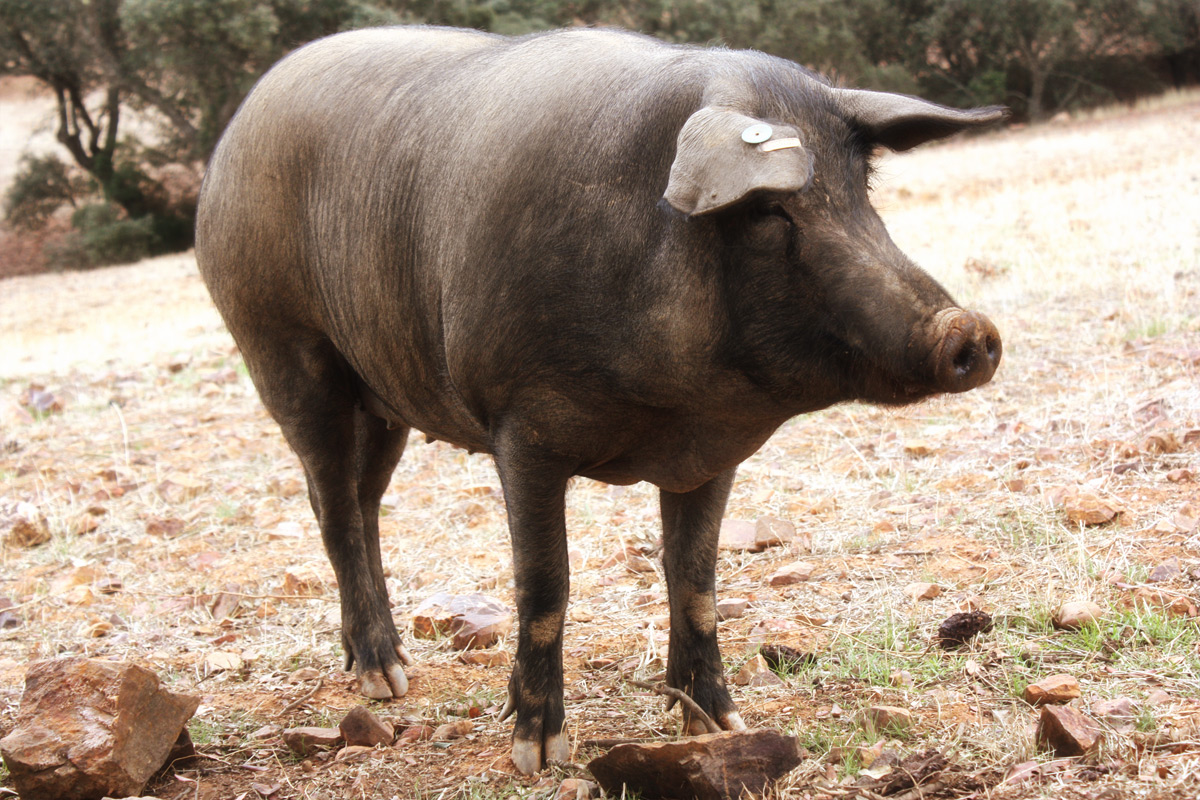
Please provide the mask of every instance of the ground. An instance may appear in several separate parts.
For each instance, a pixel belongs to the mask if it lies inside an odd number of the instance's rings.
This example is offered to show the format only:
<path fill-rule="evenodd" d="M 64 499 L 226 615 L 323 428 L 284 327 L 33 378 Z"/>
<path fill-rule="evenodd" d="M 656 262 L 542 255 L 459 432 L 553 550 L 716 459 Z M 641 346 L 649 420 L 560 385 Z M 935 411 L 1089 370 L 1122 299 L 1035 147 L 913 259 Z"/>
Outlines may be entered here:
<path fill-rule="evenodd" d="M 1041 127 L 1003 131 L 883 158 L 874 195 L 896 241 L 964 304 L 989 314 L 1002 332 L 1006 355 L 994 382 L 978 390 L 894 411 L 851 404 L 791 421 L 742 467 L 727 514 L 732 519 L 778 518 L 796 525 L 794 541 L 756 553 L 725 551 L 718 566 L 718 596 L 749 599 L 745 615 L 720 623 L 720 637 L 730 676 L 763 644 L 787 645 L 817 656 L 773 687 L 733 689 L 746 722 L 796 735 L 811 755 L 774 789 L 774 798 L 869 797 L 853 787 L 878 744 L 902 757 L 934 747 L 951 760 L 929 797 L 1195 798 L 1200 790 L 1200 498 L 1200 96 L 1184 95 Z M 477 709 L 471 736 L 342 758 L 328 753 L 302 761 L 280 744 L 275 727 L 334 723 L 362 700 L 342 670 L 336 586 L 307 504 L 300 467 L 260 404 L 188 254 L 94 272 L 13 277 L 0 285 L 0 519 L 25 502 L 47 518 L 50 539 L 29 547 L 10 539 L 0 551 L 0 594 L 14 604 L 0 620 L 0 734 L 12 727 L 29 662 L 68 653 L 133 660 L 154 669 L 171 689 L 203 698 L 189 727 L 201 760 L 157 778 L 145 791 L 162 798 L 495 798 L 543 795 L 577 767 L 520 778 L 507 757 L 511 722 L 497 722 L 509 668 L 465 665 L 447 641 L 412 638 L 410 612 L 433 592 L 484 592 L 512 605 L 511 567 L 499 485 L 488 459 L 415 437 L 386 496 L 381 543 L 395 615 L 418 662 L 407 697 L 370 707 L 397 724 L 454 720 Z M 656 498 L 649 486 L 619 488 L 579 479 L 567 498 L 574 570 L 564 658 L 574 765 L 600 754 L 594 739 L 673 736 L 677 722 L 659 699 L 627 682 L 661 674 L 666 640 Z M 1095 702 L 1124 696 L 1134 703 L 1133 727 L 1108 726 L 1100 751 L 1083 760 L 1057 759 L 1034 744 L 1038 712 L 1020 698 L 1026 684 L 1062 672 L 1082 685 L 1076 707 L 1095 716 Z M 955 651 L 938 648 L 933 634 L 948 615 L 977 607 L 989 613 L 994 626 Z M 1051 616 L 1062 603 L 1084 598 L 1100 605 L 1102 619 L 1078 632 L 1056 630 Z M 913 725 L 876 734 L 859 713 L 879 703 L 909 710 Z M 773 587 L 768 576 L 796 560 L 813 565 L 808 581 Z M 628 546 L 649 551 L 649 570 L 638 572 L 613 557 Z M 905 590 L 917 581 L 937 584 L 940 596 L 917 601 Z M 1078 521 L 1088 511 L 1116 518 L 1097 525 Z M 321 676 L 318 682 L 289 678 L 306 666 Z"/>

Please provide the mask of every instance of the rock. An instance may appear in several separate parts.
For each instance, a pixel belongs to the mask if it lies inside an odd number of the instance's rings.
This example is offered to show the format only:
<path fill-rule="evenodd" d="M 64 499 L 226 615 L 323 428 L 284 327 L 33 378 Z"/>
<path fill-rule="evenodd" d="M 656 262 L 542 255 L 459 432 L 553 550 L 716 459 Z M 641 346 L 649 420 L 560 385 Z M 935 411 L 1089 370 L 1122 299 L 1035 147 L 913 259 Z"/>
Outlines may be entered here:
<path fill-rule="evenodd" d="M 992 618 L 984 611 L 970 611 L 953 614 L 940 624 L 935 640 L 940 647 L 948 650 L 963 645 L 976 635 L 990 629 L 992 625 Z"/>
<path fill-rule="evenodd" d="M 790 522 L 772 517 L 762 517 L 755 523 L 755 550 L 761 550 L 770 547 L 783 545 L 792 542 L 796 535 L 796 527 Z"/>
<path fill-rule="evenodd" d="M 51 539 L 51 532 L 46 518 L 36 506 L 27 502 L 19 502 L 0 511 L 0 532 L 6 545 L 19 548 L 30 548 L 46 543 Z"/>
<path fill-rule="evenodd" d="M 757 687 L 779 685 L 785 683 L 771 669 L 764 658 L 760 655 L 755 655 L 745 663 L 739 672 L 733 677 L 732 682 L 741 686 Z"/>
<path fill-rule="evenodd" d="M 803 666 L 814 664 L 817 660 L 815 654 L 801 651 L 795 648 L 785 645 L 762 645 L 759 650 L 759 654 L 773 671 L 780 672 L 792 672 Z"/>
<path fill-rule="evenodd" d="M 862 714 L 862 723 L 877 732 L 906 729 L 912 725 L 914 720 L 909 710 L 893 706 L 877 705 L 867 708 Z"/>
<path fill-rule="evenodd" d="M 315 680 L 321 677 L 321 672 L 317 669 L 313 667 L 303 667 L 291 672 L 288 676 L 289 683 L 300 683 Z"/>
<path fill-rule="evenodd" d="M 1058 704 L 1066 703 L 1081 696 L 1081 691 L 1078 681 L 1072 676 L 1068 674 L 1057 674 L 1027 685 L 1023 693 L 1023 699 L 1031 705 Z"/>
<path fill-rule="evenodd" d="M 1062 604 L 1053 614 L 1052 621 L 1056 628 L 1067 630 L 1076 630 L 1098 621 L 1103 615 L 1103 609 L 1097 604 L 1090 601 L 1074 601 Z"/>
<path fill-rule="evenodd" d="M 343 738 L 348 746 L 360 746 L 373 747 L 380 744 L 389 745 L 393 740 L 395 733 L 392 725 L 380 720 L 365 706 L 356 706 L 350 710 L 340 723 L 338 727 Z"/>
<path fill-rule="evenodd" d="M 742 598 L 725 598 L 717 601 L 716 606 L 716 612 L 718 620 L 722 621 L 739 618 L 743 616 L 749 605 L 749 600 Z"/>
<path fill-rule="evenodd" d="M 1187 617 L 1198 617 L 1199 613 L 1196 604 L 1183 595 L 1144 587 L 1140 587 L 1134 591 L 1132 598 L 1132 605 L 1164 612 L 1170 616 Z"/>
<path fill-rule="evenodd" d="M 1182 573 L 1177 559 L 1173 559 L 1157 566 L 1150 572 L 1147 578 L 1148 582 L 1167 582 L 1176 578 Z"/>
<path fill-rule="evenodd" d="M 1132 732 L 1135 728 L 1134 704 L 1130 698 L 1123 697 L 1106 700 L 1099 700 L 1093 703 L 1091 707 L 1092 714 L 1101 719 L 1116 732 L 1123 734 Z"/>
<path fill-rule="evenodd" d="M 783 586 L 795 584 L 809 580 L 815 571 L 815 565 L 805 562 L 794 562 L 783 567 L 768 577 L 768 583 L 772 586 Z"/>
<path fill-rule="evenodd" d="M 244 659 L 236 652 L 216 650 L 206 655 L 204 662 L 206 674 L 212 674 L 223 671 L 234 672 L 240 672 L 244 667 Z"/>
<path fill-rule="evenodd" d="M 910 687 L 914 685 L 915 681 L 913 675 L 908 670 L 900 670 L 892 672 L 889 676 L 889 682 L 892 686 L 901 687 Z"/>
<path fill-rule="evenodd" d="M 512 613 L 500 601 L 482 594 L 456 595 L 437 593 L 424 601 L 413 613 L 414 635 L 419 638 L 435 638 L 439 636 L 452 636 L 455 649 L 480 649 L 489 647 L 512 630 Z"/>
<path fill-rule="evenodd" d="M 586 780 L 575 778 L 569 778 L 562 781 L 554 795 L 554 800 L 590 800 L 598 796 L 596 785 Z"/>
<path fill-rule="evenodd" d="M 735 519 L 723 519 L 721 525 L 718 542 L 718 549 L 728 551 L 755 551 L 762 548 L 758 547 L 757 537 L 757 529 L 755 524 L 747 520 Z"/>
<path fill-rule="evenodd" d="M 198 705 L 200 699 L 163 690 L 155 673 L 133 664 L 69 657 L 33 663 L 26 674 L 25 689 L 13 730 L 0 741 L 0 750 L 14 786 L 24 800 L 67 800 L 110 796 L 123 797 L 139 794 L 150 777 L 161 768 Z"/>
<path fill-rule="evenodd" d="M 305 726 L 305 727 L 290 728 L 283 730 L 283 739 L 287 747 L 300 757 L 305 757 L 319 750 L 336 748 L 344 742 L 344 737 L 340 728 L 320 727 Z"/>
<path fill-rule="evenodd" d="M 460 720 L 462 721 L 451 722 L 440 725 L 433 732 L 431 738 L 434 742 L 448 741 L 461 738 L 473 732 L 474 728 L 474 724 L 469 720 Z"/>
<path fill-rule="evenodd" d="M 1043 706 L 1036 733 L 1036 741 L 1039 748 L 1051 750 L 1057 757 L 1071 757 L 1089 754 L 1096 748 L 1102 737 L 1102 732 L 1096 724 L 1080 711 L 1068 706 L 1048 706 Z"/>
<path fill-rule="evenodd" d="M 795 737 L 785 736 L 773 730 L 758 729 L 704 735 L 676 741 L 647 744 L 621 744 L 586 765 L 605 792 L 618 798 L 634 792 L 645 798 L 694 798 L 698 800 L 734 800 L 748 793 L 759 796 L 773 782 L 797 766 L 802 761 L 802 751 Z"/>
<path fill-rule="evenodd" d="M 1112 520 L 1123 510 L 1115 501 L 1107 500 L 1092 492 L 1084 490 L 1068 491 L 1063 498 L 1063 507 L 1069 521 L 1088 526 L 1103 524 Z"/>
<path fill-rule="evenodd" d="M 419 724 L 407 727 L 400 735 L 397 739 L 397 745 L 414 743 L 420 741 L 426 741 L 431 739 L 435 733 L 435 729 L 429 725 Z"/>
<path fill-rule="evenodd" d="M 463 663 L 470 665 L 488 667 L 498 667 L 510 665 L 512 659 L 510 653 L 504 650 L 482 651 L 467 650 L 459 655 L 459 660 Z"/>
<path fill-rule="evenodd" d="M 1147 693 L 1146 699 L 1146 703 L 1151 706 L 1156 706 L 1168 704 L 1172 701 L 1171 694 L 1162 689 L 1154 689 Z"/>
<path fill-rule="evenodd" d="M 921 582 L 914 582 L 905 587 L 904 593 L 915 601 L 930 600 L 935 598 L 941 595 L 942 591 L 941 587 L 936 584 Z"/>

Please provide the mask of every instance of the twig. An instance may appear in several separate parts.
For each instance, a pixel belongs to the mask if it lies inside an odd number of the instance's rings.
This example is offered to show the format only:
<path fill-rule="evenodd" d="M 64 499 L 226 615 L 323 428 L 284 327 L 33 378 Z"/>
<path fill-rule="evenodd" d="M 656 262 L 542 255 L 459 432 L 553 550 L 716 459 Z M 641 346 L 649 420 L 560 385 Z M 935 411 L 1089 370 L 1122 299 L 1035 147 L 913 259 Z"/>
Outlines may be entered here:
<path fill-rule="evenodd" d="M 679 690 L 664 684 L 652 684 L 630 679 L 629 683 L 640 688 L 643 688 L 673 699 L 679 702 L 702 722 L 709 733 L 719 733 L 723 730 L 712 719 L 690 696 Z"/>
<path fill-rule="evenodd" d="M 310 691 L 291 703 L 282 710 L 279 715 L 281 718 L 302 705 L 314 696 L 323 686 L 323 677 L 317 676 L 316 683 Z"/>

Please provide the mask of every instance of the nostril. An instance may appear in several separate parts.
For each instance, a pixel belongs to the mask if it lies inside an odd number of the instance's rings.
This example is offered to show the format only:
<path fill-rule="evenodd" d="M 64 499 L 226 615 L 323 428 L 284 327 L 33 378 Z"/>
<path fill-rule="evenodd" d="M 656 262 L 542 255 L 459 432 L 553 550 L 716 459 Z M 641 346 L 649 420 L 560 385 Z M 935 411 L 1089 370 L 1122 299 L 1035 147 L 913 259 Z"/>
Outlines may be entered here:
<path fill-rule="evenodd" d="M 1001 343 L 998 335 L 988 335 L 986 339 L 986 349 L 988 358 L 994 367 L 998 364 L 1001 352 Z"/>
<path fill-rule="evenodd" d="M 976 360 L 976 348 L 973 341 L 966 341 L 955 355 L 952 361 L 953 368 L 957 376 L 964 377 L 968 375 L 974 367 Z"/>

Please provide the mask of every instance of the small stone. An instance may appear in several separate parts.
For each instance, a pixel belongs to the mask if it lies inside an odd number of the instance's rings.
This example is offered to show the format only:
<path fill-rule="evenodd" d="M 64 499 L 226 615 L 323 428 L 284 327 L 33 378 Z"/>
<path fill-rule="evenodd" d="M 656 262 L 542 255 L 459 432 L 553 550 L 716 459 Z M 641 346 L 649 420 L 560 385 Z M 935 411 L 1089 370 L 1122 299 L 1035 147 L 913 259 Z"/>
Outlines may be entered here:
<path fill-rule="evenodd" d="M 512 625 L 512 612 L 499 601 L 483 594 L 455 595 L 437 593 L 423 602 L 413 613 L 414 635 L 418 638 L 435 638 L 439 636 L 451 636 L 453 645 L 457 649 L 480 649 L 492 646 L 501 638 L 508 634 Z"/>
<path fill-rule="evenodd" d="M 879 705 L 870 707 L 863 712 L 862 718 L 863 724 L 868 726 L 877 732 L 892 730 L 906 729 L 913 724 L 913 717 L 907 709 L 892 706 Z"/>
<path fill-rule="evenodd" d="M 474 666 L 493 667 L 508 666 L 512 660 L 511 656 L 506 650 L 493 650 L 489 651 L 477 650 L 467 650 L 459 654 L 459 660 L 463 663 Z"/>
<path fill-rule="evenodd" d="M 1097 604 L 1090 601 L 1074 601 L 1062 604 L 1054 613 L 1052 620 L 1056 628 L 1067 630 L 1076 630 L 1098 621 L 1103 615 L 1103 609 Z"/>
<path fill-rule="evenodd" d="M 913 676 L 910 671 L 904 670 L 893 671 L 889 676 L 889 682 L 892 686 L 901 687 L 912 687 L 915 683 Z"/>
<path fill-rule="evenodd" d="M 51 538 L 51 532 L 46 518 L 36 506 L 27 502 L 19 502 L 9 509 L 5 509 L 0 517 L 0 528 L 5 544 L 12 547 L 31 548 L 48 542 Z"/>
<path fill-rule="evenodd" d="M 757 530 L 755 524 L 747 520 L 735 519 L 724 519 L 721 524 L 718 542 L 718 549 L 728 551 L 754 551 L 760 549 L 757 542 Z"/>
<path fill-rule="evenodd" d="M 815 664 L 817 660 L 816 655 L 810 652 L 805 652 L 786 645 L 773 645 L 767 644 L 760 647 L 759 654 L 774 672 L 794 672 L 803 666 Z"/>
<path fill-rule="evenodd" d="M 1091 707 L 1092 714 L 1101 719 L 1117 732 L 1123 734 L 1132 732 L 1135 728 L 1134 702 L 1126 696 L 1112 699 L 1095 701 Z"/>
<path fill-rule="evenodd" d="M 315 680 L 321 677 L 321 673 L 318 669 L 311 667 L 304 667 L 296 670 L 288 675 L 288 681 L 293 684 L 311 681 Z"/>
<path fill-rule="evenodd" d="M 1178 577 L 1181 573 L 1180 567 L 1177 558 L 1157 566 L 1149 573 L 1148 582 L 1168 582 Z"/>
<path fill-rule="evenodd" d="M 400 735 L 397 740 L 397 745 L 406 745 L 421 741 L 427 741 L 431 739 L 435 733 L 435 729 L 429 725 L 419 724 L 407 727 Z"/>
<path fill-rule="evenodd" d="M 204 664 L 207 675 L 223 671 L 234 672 L 240 672 L 244 666 L 244 660 L 238 653 L 217 650 L 206 655 Z"/>
<path fill-rule="evenodd" d="M 279 725 L 273 724 L 269 724 L 261 727 L 252 732 L 248 736 L 249 739 L 258 741 L 271 739 L 281 735 L 283 730 Z"/>
<path fill-rule="evenodd" d="M 796 535 L 796 527 L 790 522 L 772 517 L 762 517 L 755 523 L 755 549 L 760 550 L 770 547 L 783 545 L 792 542 Z"/>
<path fill-rule="evenodd" d="M 1069 706 L 1047 706 L 1043 707 L 1036 732 L 1036 741 L 1039 748 L 1051 750 L 1057 757 L 1071 757 L 1087 755 L 1096 748 L 1102 737 L 1102 732 L 1098 726 L 1083 713 Z"/>
<path fill-rule="evenodd" d="M 1154 689 L 1147 693 L 1146 703 L 1153 706 L 1164 705 L 1170 703 L 1172 699 L 1171 694 L 1162 689 Z"/>
<path fill-rule="evenodd" d="M 464 737 L 473 732 L 474 728 L 474 724 L 469 720 L 460 720 L 462 721 L 451 722 L 440 725 L 434 731 L 431 738 L 434 742 L 448 741 Z"/>
<path fill-rule="evenodd" d="M 1027 685 L 1023 693 L 1024 700 L 1031 705 L 1058 704 L 1066 703 L 1081 696 L 1081 690 L 1078 681 L 1072 676 L 1068 674 L 1057 674 Z"/>
<path fill-rule="evenodd" d="M 598 796 L 596 785 L 586 780 L 575 778 L 569 778 L 562 781 L 555 793 L 554 800 L 590 800 Z"/>
<path fill-rule="evenodd" d="M 373 747 L 380 744 L 389 745 L 394 737 L 394 730 L 391 724 L 379 720 L 366 706 L 356 706 L 350 710 L 339 724 L 338 728 L 347 745 Z"/>
<path fill-rule="evenodd" d="M 805 562 L 794 562 L 783 567 L 769 576 L 768 583 L 772 586 L 784 586 L 809 581 L 816 569 L 815 565 Z"/>
<path fill-rule="evenodd" d="M 967 611 L 953 614 L 941 623 L 935 640 L 940 647 L 947 650 L 962 646 L 979 633 L 989 630 L 992 625 L 992 617 L 984 611 Z"/>
<path fill-rule="evenodd" d="M 914 582 L 905 587 L 904 593 L 915 601 L 931 600 L 941 595 L 942 591 L 941 587 L 937 584 L 922 582 Z"/>
<path fill-rule="evenodd" d="M 345 741 L 340 728 L 306 726 L 294 728 L 285 729 L 282 734 L 285 745 L 293 752 L 301 757 L 305 757 L 319 750 L 335 749 Z"/>
<path fill-rule="evenodd" d="M 1101 497 L 1093 492 L 1083 490 L 1067 491 L 1063 499 L 1063 506 L 1068 520 L 1080 524 L 1090 526 L 1103 524 L 1113 520 L 1123 509 L 1115 502 Z"/>
<path fill-rule="evenodd" d="M 1140 586 L 1133 593 L 1132 601 L 1135 606 L 1149 608 L 1154 610 L 1163 611 L 1170 616 L 1183 617 L 1196 617 L 1199 613 L 1196 604 L 1183 595 Z"/>
<path fill-rule="evenodd" d="M 725 598 L 717 601 L 716 606 L 717 620 L 722 621 L 741 618 L 749 606 L 749 600 L 742 598 Z"/>
<path fill-rule="evenodd" d="M 764 658 L 757 654 L 746 662 L 732 680 L 737 685 L 754 687 L 780 685 L 784 683 L 771 669 Z"/>

